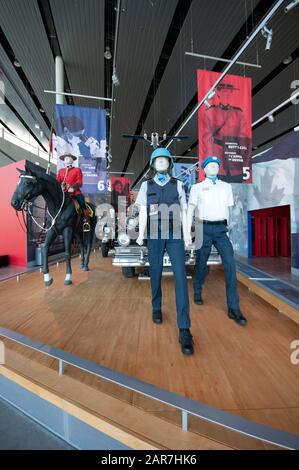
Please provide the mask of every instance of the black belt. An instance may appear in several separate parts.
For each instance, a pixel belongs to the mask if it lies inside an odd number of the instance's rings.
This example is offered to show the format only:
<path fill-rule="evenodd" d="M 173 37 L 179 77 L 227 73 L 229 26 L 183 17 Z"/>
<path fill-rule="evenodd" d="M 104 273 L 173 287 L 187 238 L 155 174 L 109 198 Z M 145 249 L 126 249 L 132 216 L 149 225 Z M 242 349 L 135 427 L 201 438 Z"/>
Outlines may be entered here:
<path fill-rule="evenodd" d="M 224 220 L 216 221 L 202 220 L 203 225 L 204 224 L 215 225 L 223 224 L 227 225 L 227 221 L 226 219 Z"/>

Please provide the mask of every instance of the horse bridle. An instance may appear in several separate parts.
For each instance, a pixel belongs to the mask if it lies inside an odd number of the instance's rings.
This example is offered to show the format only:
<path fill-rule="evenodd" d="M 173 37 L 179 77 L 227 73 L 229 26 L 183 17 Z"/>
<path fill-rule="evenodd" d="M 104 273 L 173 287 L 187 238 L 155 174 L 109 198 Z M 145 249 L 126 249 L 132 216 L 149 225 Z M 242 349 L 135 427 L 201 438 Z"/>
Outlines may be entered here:
<path fill-rule="evenodd" d="M 31 192 L 30 190 L 29 192 L 26 197 L 27 198 L 24 198 L 21 206 L 21 210 L 23 211 L 26 204 L 27 204 L 28 208 L 28 212 L 35 224 L 45 232 L 48 232 L 55 225 L 56 221 L 56 220 L 60 214 L 65 202 L 65 194 L 62 190 L 63 194 L 62 203 L 57 213 L 54 217 L 50 214 L 49 210 L 47 208 L 47 213 L 48 213 L 52 220 L 51 225 L 47 229 L 41 226 L 35 219 L 33 215 L 30 210 L 29 206 L 33 204 L 28 200 L 31 195 L 32 190 Z M 20 175 L 20 179 L 21 178 L 33 179 L 36 183 L 37 179 L 35 176 L 28 175 Z"/>
<path fill-rule="evenodd" d="M 25 205 L 30 203 L 29 198 L 30 200 L 32 189 L 23 200 L 21 206 L 21 210 L 23 210 Z M 29 175 L 20 175 L 20 178 L 25 178 L 34 180 L 36 183 L 37 178 L 33 176 Z"/>

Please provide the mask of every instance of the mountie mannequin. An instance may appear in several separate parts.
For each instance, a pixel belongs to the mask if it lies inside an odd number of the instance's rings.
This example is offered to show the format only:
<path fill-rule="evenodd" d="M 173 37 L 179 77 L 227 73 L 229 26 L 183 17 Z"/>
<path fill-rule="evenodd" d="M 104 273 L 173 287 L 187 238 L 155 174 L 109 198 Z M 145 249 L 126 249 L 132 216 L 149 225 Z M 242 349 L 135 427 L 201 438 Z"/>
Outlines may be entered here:
<path fill-rule="evenodd" d="M 192 186 L 189 198 L 187 217 L 188 233 L 191 233 L 192 219 L 196 207 L 199 212 L 199 217 L 202 221 L 203 225 L 203 242 L 202 246 L 196 253 L 196 267 L 193 280 L 194 296 L 194 302 L 199 305 L 203 304 L 201 293 L 206 273 L 206 266 L 211 250 L 212 244 L 216 247 L 221 257 L 224 268 L 226 288 L 226 293 L 228 309 L 228 317 L 240 325 L 246 325 L 247 321 L 240 310 L 239 299 L 237 288 L 237 279 L 233 248 L 231 243 L 227 235 L 228 230 L 229 208 L 234 205 L 232 189 L 231 185 L 218 179 L 217 177 L 221 162 L 219 158 L 215 156 L 210 156 L 203 160 L 201 166 L 204 170 L 206 176 L 205 180 Z"/>
<path fill-rule="evenodd" d="M 142 183 L 136 202 L 140 209 L 139 218 L 139 235 L 136 241 L 141 246 L 147 233 L 147 243 L 152 295 L 152 318 L 154 323 L 162 324 L 162 313 L 161 309 L 162 299 L 162 293 L 161 286 L 163 266 L 163 257 L 166 249 L 170 258 L 174 275 L 177 316 L 177 323 L 179 330 L 179 340 L 183 354 L 188 355 L 193 354 L 193 343 L 190 328 L 188 289 L 186 275 L 184 242 L 182 238 L 182 226 L 185 243 L 189 243 L 186 215 L 187 204 L 182 182 L 170 176 L 172 164 L 172 156 L 166 148 L 157 148 L 151 153 L 150 165 L 154 172 L 154 177 Z"/>
<path fill-rule="evenodd" d="M 60 169 L 57 175 L 57 180 L 61 185 L 63 192 L 65 192 L 67 196 L 74 198 L 77 200 L 81 208 L 84 218 L 83 231 L 90 231 L 90 217 L 89 212 L 86 206 L 84 196 L 81 192 L 81 187 L 83 183 L 83 177 L 81 169 L 73 166 L 73 162 L 78 158 L 71 154 L 67 153 L 59 157 L 64 163 L 66 167 Z"/>

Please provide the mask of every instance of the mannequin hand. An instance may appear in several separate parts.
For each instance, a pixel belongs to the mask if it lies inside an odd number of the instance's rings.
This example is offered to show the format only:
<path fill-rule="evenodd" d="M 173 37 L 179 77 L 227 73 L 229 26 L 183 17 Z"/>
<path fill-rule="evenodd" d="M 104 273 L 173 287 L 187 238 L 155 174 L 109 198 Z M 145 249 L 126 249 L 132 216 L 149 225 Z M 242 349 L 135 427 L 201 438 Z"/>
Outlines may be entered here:
<path fill-rule="evenodd" d="M 185 236 L 184 239 L 184 243 L 186 248 L 190 247 L 192 244 L 192 239 L 190 235 L 189 236 Z"/>
<path fill-rule="evenodd" d="M 140 246 L 144 245 L 143 244 L 143 237 L 139 236 L 136 240 L 136 243 Z"/>
<path fill-rule="evenodd" d="M 68 190 L 68 192 L 73 193 L 74 192 L 74 188 L 73 187 L 69 187 Z"/>

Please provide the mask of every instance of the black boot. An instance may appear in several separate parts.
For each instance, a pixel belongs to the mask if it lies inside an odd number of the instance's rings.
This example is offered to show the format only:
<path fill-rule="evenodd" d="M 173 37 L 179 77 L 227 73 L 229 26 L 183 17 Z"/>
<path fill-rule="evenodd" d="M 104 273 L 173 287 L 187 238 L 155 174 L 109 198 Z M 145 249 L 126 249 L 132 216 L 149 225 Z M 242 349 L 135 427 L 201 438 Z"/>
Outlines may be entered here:
<path fill-rule="evenodd" d="M 152 314 L 152 318 L 153 322 L 157 324 L 161 324 L 162 322 L 162 314 L 161 310 L 153 310 Z"/>
<path fill-rule="evenodd" d="M 228 311 L 228 317 L 233 320 L 238 324 L 242 326 L 244 326 L 247 324 L 247 320 L 243 315 L 240 309 L 235 309 L 229 308 Z"/>
<path fill-rule="evenodd" d="M 194 293 L 194 303 L 198 305 L 202 305 L 203 303 L 202 297 L 201 296 L 201 292 L 199 293 Z"/>
<path fill-rule="evenodd" d="M 194 351 L 193 344 L 193 338 L 191 334 L 189 329 L 181 329 L 180 327 L 179 332 L 179 341 L 181 344 L 181 349 L 183 354 L 186 355 L 192 355 Z"/>

